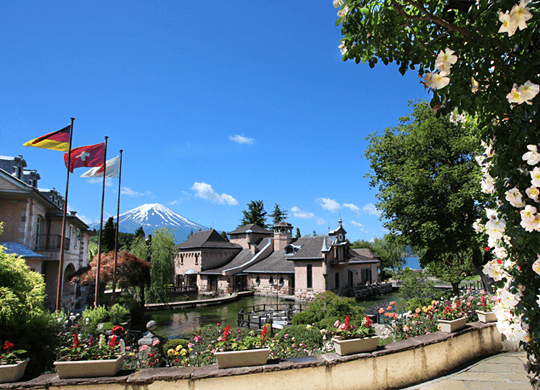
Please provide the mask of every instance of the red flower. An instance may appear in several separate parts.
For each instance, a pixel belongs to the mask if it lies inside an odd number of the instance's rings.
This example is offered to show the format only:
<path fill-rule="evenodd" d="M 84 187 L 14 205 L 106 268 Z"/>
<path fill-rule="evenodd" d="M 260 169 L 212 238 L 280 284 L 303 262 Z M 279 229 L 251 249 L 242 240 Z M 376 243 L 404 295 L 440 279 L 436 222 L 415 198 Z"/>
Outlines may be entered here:
<path fill-rule="evenodd" d="M 124 331 L 123 327 L 119 326 L 115 326 L 115 328 L 114 326 L 111 332 L 114 335 L 119 335 Z"/>
<path fill-rule="evenodd" d="M 6 340 L 4 344 L 4 349 L 7 350 L 8 353 L 10 353 L 12 352 L 15 345 Z"/>
<path fill-rule="evenodd" d="M 114 347 L 118 345 L 119 343 L 117 339 L 118 339 L 118 336 L 114 335 L 111 337 L 111 341 L 109 342 L 109 346 Z"/>
<path fill-rule="evenodd" d="M 230 330 L 230 326 L 228 325 L 224 328 L 222 336 L 222 341 L 226 341 L 228 337 L 231 333 Z"/>
<path fill-rule="evenodd" d="M 372 327 L 372 323 L 369 317 L 370 316 L 366 316 L 366 322 L 365 326 L 368 328 L 371 328 Z"/>
<path fill-rule="evenodd" d="M 487 253 L 490 249 L 487 245 L 484 249 Z"/>
<path fill-rule="evenodd" d="M 76 348 L 80 346 L 80 342 L 78 334 L 74 334 L 74 337 L 73 348 Z"/>
<path fill-rule="evenodd" d="M 345 331 L 345 332 L 349 330 L 349 325 L 350 319 L 348 315 L 347 314 L 345 321 L 345 326 L 343 330 Z"/>
<path fill-rule="evenodd" d="M 268 327 L 264 326 L 261 334 L 262 341 L 266 341 L 267 332 L 267 328 Z"/>
<path fill-rule="evenodd" d="M 486 307 L 484 306 L 486 306 L 486 301 L 484 296 L 483 295 L 481 296 L 482 306 Z"/>

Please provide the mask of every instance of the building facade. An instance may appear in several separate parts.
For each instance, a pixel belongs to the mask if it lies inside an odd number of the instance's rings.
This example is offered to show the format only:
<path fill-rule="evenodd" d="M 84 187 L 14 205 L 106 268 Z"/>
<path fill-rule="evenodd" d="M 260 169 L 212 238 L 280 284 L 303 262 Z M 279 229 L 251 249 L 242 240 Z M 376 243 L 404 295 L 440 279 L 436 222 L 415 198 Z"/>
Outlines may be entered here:
<path fill-rule="evenodd" d="M 254 291 L 259 295 L 274 296 L 284 295 L 293 296 L 300 301 L 310 301 L 319 293 L 329 290 L 341 295 L 354 296 L 354 290 L 357 286 L 377 282 L 380 265 L 380 258 L 368 250 L 352 250 L 347 240 L 340 220 L 338 229 L 329 232 L 328 236 L 305 237 L 292 239 L 292 225 L 286 222 L 281 222 L 273 226 L 272 232 L 255 225 L 245 225 L 229 233 L 230 242 L 226 241 L 215 231 L 198 232 L 184 243 L 177 245 L 178 253 L 175 261 L 176 265 L 177 283 L 181 282 L 198 287 L 201 292 L 221 293 L 248 289 Z M 222 255 L 214 255 L 215 250 Z"/>
<path fill-rule="evenodd" d="M 45 190 L 38 187 L 40 176 L 36 170 L 26 170 L 27 163 L 22 156 L 14 157 L 0 156 L 0 220 L 3 224 L 4 231 L 0 238 L 0 245 L 5 247 L 6 252 L 22 256 L 31 270 L 42 274 L 46 282 L 47 305 L 52 308 L 55 304 L 57 292 L 64 199 L 55 189 Z M 76 288 L 68 283 L 71 275 L 82 267 L 87 266 L 89 261 L 88 247 L 92 233 L 87 225 L 73 211 L 67 216 L 64 249 L 62 307 L 74 308 L 76 300 Z"/>

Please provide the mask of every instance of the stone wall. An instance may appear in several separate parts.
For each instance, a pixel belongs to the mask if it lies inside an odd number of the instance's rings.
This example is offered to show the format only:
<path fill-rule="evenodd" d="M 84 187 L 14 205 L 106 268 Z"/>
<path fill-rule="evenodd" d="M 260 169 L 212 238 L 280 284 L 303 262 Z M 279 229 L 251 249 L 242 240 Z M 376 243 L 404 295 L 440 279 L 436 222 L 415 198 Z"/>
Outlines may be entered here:
<path fill-rule="evenodd" d="M 27 382 L 20 382 L 9 384 L 0 384 L 0 389 L 13 389 L 24 388 L 37 390 L 48 389 L 77 390 L 126 390 L 145 389 L 149 390 L 182 389 L 214 389 L 227 390 L 273 388 L 284 390 L 325 390 L 398 389 L 446 375 L 455 369 L 471 361 L 498 353 L 502 349 L 501 336 L 494 324 L 473 323 L 457 333 L 438 332 L 386 345 L 371 353 L 365 353 L 341 357 L 334 353 L 281 361 L 269 361 L 266 365 L 240 368 L 218 369 L 216 364 L 199 368 L 187 367 L 148 369 L 132 372 L 122 372 L 117 376 L 108 378 L 68 379 L 60 380 L 56 374 L 46 374 Z"/>

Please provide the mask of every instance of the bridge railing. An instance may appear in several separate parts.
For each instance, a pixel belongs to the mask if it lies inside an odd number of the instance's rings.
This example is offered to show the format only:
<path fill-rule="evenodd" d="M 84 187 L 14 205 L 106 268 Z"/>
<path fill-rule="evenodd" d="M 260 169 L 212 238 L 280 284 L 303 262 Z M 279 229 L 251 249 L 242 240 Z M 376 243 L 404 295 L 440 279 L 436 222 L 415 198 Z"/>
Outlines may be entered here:
<path fill-rule="evenodd" d="M 291 323 L 293 315 L 299 312 L 304 311 L 307 306 L 299 303 L 275 304 L 265 303 L 263 304 L 249 306 L 241 309 L 238 314 L 238 327 L 250 329 L 261 330 L 266 324 L 270 324 L 271 332 L 273 332 L 274 317 L 285 318 L 287 323 Z"/>

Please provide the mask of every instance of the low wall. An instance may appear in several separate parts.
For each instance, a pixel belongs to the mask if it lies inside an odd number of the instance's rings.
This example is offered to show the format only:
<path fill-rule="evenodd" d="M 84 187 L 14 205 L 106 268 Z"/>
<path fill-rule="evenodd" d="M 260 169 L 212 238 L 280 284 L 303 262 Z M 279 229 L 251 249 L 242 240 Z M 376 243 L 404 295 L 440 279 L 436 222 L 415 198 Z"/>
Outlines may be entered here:
<path fill-rule="evenodd" d="M 43 375 L 28 382 L 19 382 L 11 384 L 0 384 L 0 389 L 20 388 L 66 390 L 148 390 L 191 389 L 208 390 L 212 389 L 227 390 L 272 388 L 282 390 L 302 390 L 397 389 L 433 379 L 446 374 L 464 364 L 497 353 L 502 349 L 501 336 L 494 324 L 471 323 L 464 329 L 455 333 L 445 333 L 439 332 L 385 345 L 374 352 L 341 357 L 334 353 L 296 358 L 274 363 L 270 361 L 264 366 L 223 369 L 218 369 L 216 364 L 198 368 L 166 368 L 146 369 L 134 372 L 121 372 L 117 377 L 86 379 L 72 379 L 60 380 L 56 374 Z"/>

